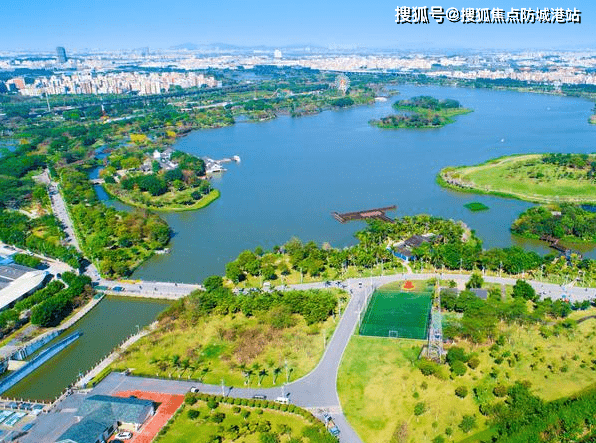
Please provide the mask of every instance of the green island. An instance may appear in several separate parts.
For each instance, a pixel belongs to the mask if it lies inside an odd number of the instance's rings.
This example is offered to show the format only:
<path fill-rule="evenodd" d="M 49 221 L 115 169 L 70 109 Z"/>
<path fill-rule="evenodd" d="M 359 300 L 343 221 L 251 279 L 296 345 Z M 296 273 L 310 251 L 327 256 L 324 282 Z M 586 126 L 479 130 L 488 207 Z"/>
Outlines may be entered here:
<path fill-rule="evenodd" d="M 473 212 L 483 211 L 489 209 L 489 207 L 484 204 L 480 202 L 471 202 L 464 205 L 466 208 Z"/>
<path fill-rule="evenodd" d="M 372 120 L 370 123 L 375 126 L 386 129 L 405 128 L 433 128 L 442 127 L 455 121 L 452 117 L 472 112 L 471 109 L 463 108 L 457 100 L 449 99 L 439 100 L 429 96 L 417 96 L 410 99 L 397 101 L 393 104 L 393 108 L 400 111 L 406 111 L 404 114 L 392 115 L 376 120 Z"/>
<path fill-rule="evenodd" d="M 559 205 L 552 205 L 532 207 L 520 214 L 511 227 L 511 232 L 519 236 L 530 238 L 538 238 L 549 237 L 577 243 L 581 242 L 592 243 L 596 243 L 596 213 L 588 211 L 577 205 L 563 203 Z"/>
<path fill-rule="evenodd" d="M 322 423 L 309 412 L 294 405 L 281 405 L 272 401 L 248 399 L 237 399 L 229 397 L 187 393 L 183 405 L 177 412 L 169 424 L 163 427 L 154 441 L 158 443 L 212 443 L 216 441 L 230 441 L 246 443 L 334 443 L 338 440 L 329 434 Z"/>
<path fill-rule="evenodd" d="M 447 167 L 441 170 L 437 179 L 440 185 L 455 190 L 495 195 L 540 203 L 587 203 L 596 202 L 596 154 L 566 154 L 552 153 L 550 154 L 533 154 L 499 157 L 478 165 L 471 166 Z"/>
<path fill-rule="evenodd" d="M 596 430 L 590 414 L 596 407 L 596 387 L 593 380 L 596 327 L 595 308 L 588 302 L 572 310 L 568 303 L 560 301 L 540 300 L 532 287 L 520 279 L 514 286 L 485 284 L 479 273 L 473 274 L 467 289 L 483 287 L 489 291 L 486 301 L 467 290 L 442 289 L 443 333 L 450 343 L 447 348 L 446 364 L 442 365 L 419 357 L 426 341 L 416 340 L 353 336 L 346 350 L 339 370 L 338 391 L 346 416 L 365 442 L 501 442 L 574 441 L 594 434 Z M 403 287 L 403 282 L 396 282 L 395 288 Z M 564 439 L 560 439 L 564 428 L 567 432 Z"/>

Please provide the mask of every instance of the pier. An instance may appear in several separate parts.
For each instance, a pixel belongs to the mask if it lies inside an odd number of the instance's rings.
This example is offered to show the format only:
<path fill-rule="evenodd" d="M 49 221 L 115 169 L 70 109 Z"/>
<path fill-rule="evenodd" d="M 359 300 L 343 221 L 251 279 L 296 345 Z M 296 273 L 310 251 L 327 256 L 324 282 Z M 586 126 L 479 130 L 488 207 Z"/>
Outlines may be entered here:
<path fill-rule="evenodd" d="M 334 212 L 332 213 L 333 217 L 341 223 L 345 223 L 349 221 L 360 220 L 365 220 L 370 219 L 379 220 L 387 222 L 393 222 L 393 220 L 385 214 L 388 211 L 396 209 L 396 205 L 392 205 L 392 206 L 359 211 L 343 213 Z"/>
<path fill-rule="evenodd" d="M 581 259 L 582 255 L 578 252 L 570 249 L 564 246 L 559 243 L 560 239 L 554 237 L 549 235 L 541 235 L 540 240 L 548 243 L 550 247 L 558 251 L 564 255 L 568 257 L 573 253 L 577 254 Z"/>

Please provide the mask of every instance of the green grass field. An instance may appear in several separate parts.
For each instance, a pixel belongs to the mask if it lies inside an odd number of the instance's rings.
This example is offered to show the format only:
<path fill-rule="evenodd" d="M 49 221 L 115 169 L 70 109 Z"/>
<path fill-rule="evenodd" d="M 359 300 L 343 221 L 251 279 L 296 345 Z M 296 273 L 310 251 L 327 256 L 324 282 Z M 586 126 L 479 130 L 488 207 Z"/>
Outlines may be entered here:
<path fill-rule="evenodd" d="M 475 369 L 470 369 L 461 377 L 450 375 L 448 365 L 443 366 L 443 379 L 433 376 L 424 376 L 416 366 L 417 359 L 423 345 L 421 341 L 388 339 L 372 337 L 354 336 L 348 345 L 339 370 L 338 388 L 341 405 L 348 420 L 366 443 L 389 443 L 395 441 L 413 443 L 430 442 L 440 434 L 448 441 L 472 443 L 478 439 L 472 436 L 486 434 L 488 427 L 487 418 L 479 413 L 479 404 L 499 401 L 492 389 L 499 384 L 508 386 L 519 380 L 530 380 L 534 394 L 548 401 L 570 395 L 593 384 L 596 374 L 596 366 L 593 361 L 596 354 L 596 319 L 589 319 L 579 324 L 573 329 L 564 331 L 558 336 L 542 337 L 538 326 L 522 327 L 501 325 L 501 331 L 508 339 L 491 357 L 491 342 L 480 346 L 460 340 L 454 344 L 477 354 L 481 364 Z M 458 427 L 464 415 L 475 415 L 477 427 L 466 434 Z M 575 319 L 596 314 L 596 308 L 587 311 L 575 312 L 570 316 Z M 455 390 L 459 385 L 468 388 L 468 395 L 464 398 L 456 397 Z M 424 413 L 416 415 L 414 410 L 417 403 L 424 403 Z"/>
<path fill-rule="evenodd" d="M 431 293 L 409 292 L 398 290 L 381 289 L 374 292 L 362 320 L 359 331 L 360 335 L 384 337 L 420 339 L 425 339 L 427 335 L 427 329 L 431 300 Z"/>
<path fill-rule="evenodd" d="M 187 318 L 180 318 L 174 321 L 162 322 L 159 328 L 130 347 L 111 367 L 115 370 L 131 369 L 133 374 L 154 377 L 201 380 L 206 383 L 219 384 L 224 378 L 226 385 L 244 387 L 247 382 L 250 387 L 262 386 L 266 387 L 279 386 L 287 380 L 293 381 L 311 371 L 317 364 L 324 350 L 324 343 L 328 343 L 338 322 L 338 318 L 330 317 L 324 322 L 308 326 L 302 317 L 295 316 L 295 325 L 282 329 L 275 329 L 264 316 L 248 317 L 241 313 L 226 315 L 213 315 L 192 321 Z M 341 304 L 342 313 L 348 299 Z M 244 374 L 248 369 L 250 374 L 246 379 Z M 286 360 L 289 370 L 286 376 Z"/>
<path fill-rule="evenodd" d="M 491 160 L 479 165 L 463 167 L 452 167 L 444 168 L 439 174 L 439 183 L 444 186 L 458 190 L 499 195 L 538 203 L 565 202 L 579 203 L 596 202 L 596 185 L 593 181 L 586 178 L 585 171 L 569 167 L 543 163 L 541 160 L 542 154 L 529 154 L 503 157 Z"/>

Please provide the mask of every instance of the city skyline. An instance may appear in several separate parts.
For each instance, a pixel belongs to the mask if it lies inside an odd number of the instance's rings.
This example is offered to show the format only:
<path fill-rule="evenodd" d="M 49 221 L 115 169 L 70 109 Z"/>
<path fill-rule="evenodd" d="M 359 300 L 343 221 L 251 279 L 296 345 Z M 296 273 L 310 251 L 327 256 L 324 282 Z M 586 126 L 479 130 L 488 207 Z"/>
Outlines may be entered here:
<path fill-rule="evenodd" d="M 595 7 L 586 0 L 532 5 L 521 2 L 454 1 L 450 2 L 365 4 L 353 1 L 318 3 L 306 1 L 297 6 L 269 1 L 250 4 L 235 0 L 228 3 L 179 1 L 166 4 L 153 0 L 146 0 L 142 8 L 132 0 L 85 3 L 68 0 L 52 3 L 35 0 L 25 5 L 13 2 L 3 8 L 4 23 L 0 35 L 0 51 L 54 51 L 57 46 L 65 47 L 67 52 L 88 49 L 115 50 L 141 48 L 166 49 L 186 43 L 201 44 L 221 43 L 249 47 L 254 46 L 283 47 L 295 45 L 346 48 L 369 48 L 410 50 L 431 49 L 589 49 L 596 46 Z M 444 23 L 439 26 L 431 16 L 429 24 L 395 24 L 395 10 L 396 6 L 458 8 L 500 8 L 507 12 L 512 8 L 577 8 L 581 13 L 581 23 L 550 24 L 482 24 Z"/>

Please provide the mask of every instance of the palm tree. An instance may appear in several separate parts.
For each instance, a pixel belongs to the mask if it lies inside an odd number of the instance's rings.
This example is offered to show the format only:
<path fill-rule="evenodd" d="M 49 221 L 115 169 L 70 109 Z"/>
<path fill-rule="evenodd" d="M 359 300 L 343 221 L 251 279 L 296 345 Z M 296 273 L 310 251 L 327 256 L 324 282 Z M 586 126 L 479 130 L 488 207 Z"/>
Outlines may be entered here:
<path fill-rule="evenodd" d="M 254 374 L 254 370 L 250 368 L 249 368 L 245 371 L 246 383 L 247 384 L 250 386 L 250 377 Z"/>
<path fill-rule="evenodd" d="M 189 358 L 185 358 L 187 359 L 182 360 L 181 364 L 182 368 L 183 369 L 181 374 L 185 374 L 183 373 L 192 366 L 191 365 Z"/>
<path fill-rule="evenodd" d="M 273 383 L 275 386 L 277 378 L 282 371 L 282 368 L 280 367 L 275 367 L 273 370 Z"/>
<path fill-rule="evenodd" d="M 247 372 L 248 368 L 246 364 L 245 363 L 241 363 L 238 367 L 242 374 L 245 378 L 245 380 L 244 384 L 247 385 L 248 383 L 247 376 Z"/>
<path fill-rule="evenodd" d="M 262 368 L 258 373 L 259 377 L 258 382 L 258 386 L 261 386 L 261 381 L 262 383 L 263 378 L 269 374 L 267 370 L 268 369 Z"/>

